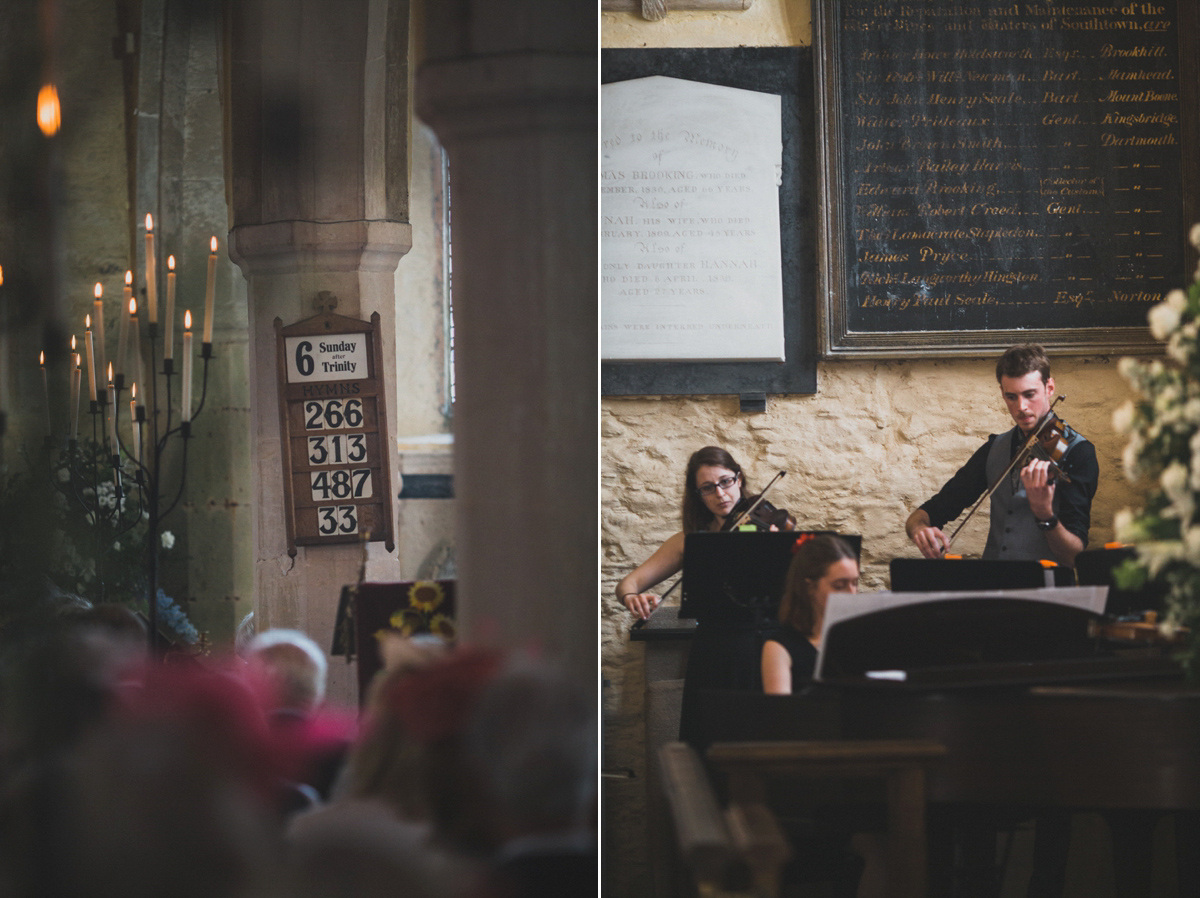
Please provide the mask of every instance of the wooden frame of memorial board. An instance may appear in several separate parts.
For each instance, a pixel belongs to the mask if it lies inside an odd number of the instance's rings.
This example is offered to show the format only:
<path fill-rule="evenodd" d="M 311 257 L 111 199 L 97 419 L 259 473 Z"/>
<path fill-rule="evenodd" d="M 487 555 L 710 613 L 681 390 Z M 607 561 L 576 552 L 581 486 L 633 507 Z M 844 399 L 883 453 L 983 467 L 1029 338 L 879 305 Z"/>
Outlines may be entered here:
<path fill-rule="evenodd" d="M 307 546 L 384 541 L 389 552 L 394 550 L 388 428 L 382 370 L 382 348 L 379 313 L 373 313 L 369 322 L 325 312 L 286 327 L 276 317 L 278 383 L 288 552 L 295 557 L 297 544 Z"/>
<path fill-rule="evenodd" d="M 821 349 L 825 357 L 895 358 L 991 355 L 1015 343 L 1036 342 L 1071 354 L 1160 352 L 1146 325 L 1146 311 L 1170 290 L 1190 284 L 1197 256 L 1186 235 L 1198 215 L 1198 5 L 1172 0 L 1106 16 L 1060 16 L 1055 7 L 985 1 L 981 4 L 832 1 L 813 4 L 820 188 Z"/>

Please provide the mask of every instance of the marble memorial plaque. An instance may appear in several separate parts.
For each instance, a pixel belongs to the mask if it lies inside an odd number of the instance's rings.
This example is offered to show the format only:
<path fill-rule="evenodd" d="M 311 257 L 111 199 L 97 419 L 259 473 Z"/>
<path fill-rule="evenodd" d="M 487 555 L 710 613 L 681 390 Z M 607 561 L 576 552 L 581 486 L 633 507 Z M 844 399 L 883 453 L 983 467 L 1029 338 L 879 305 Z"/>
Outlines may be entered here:
<path fill-rule="evenodd" d="M 781 101 L 778 95 L 657 76 L 602 85 L 602 278 L 602 358 L 606 361 L 781 361 L 785 359 L 778 192 L 781 163 Z"/>

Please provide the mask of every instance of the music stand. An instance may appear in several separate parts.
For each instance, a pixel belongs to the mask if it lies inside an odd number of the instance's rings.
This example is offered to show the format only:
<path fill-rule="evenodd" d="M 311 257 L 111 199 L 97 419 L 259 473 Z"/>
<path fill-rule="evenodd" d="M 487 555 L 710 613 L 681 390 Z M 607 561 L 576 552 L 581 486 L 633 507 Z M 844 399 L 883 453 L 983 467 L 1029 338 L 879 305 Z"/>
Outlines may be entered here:
<path fill-rule="evenodd" d="M 1040 561 L 1020 560 L 896 558 L 890 562 L 891 592 L 906 592 L 984 591 L 1010 589 L 1033 589 L 1047 587 L 1066 587 L 1075 585 L 1074 570 L 1063 566 L 1044 568 Z"/>
<path fill-rule="evenodd" d="M 834 531 L 739 531 L 726 533 L 698 532 L 686 535 L 683 571 L 682 593 L 679 618 L 696 618 L 700 623 L 761 624 L 773 622 L 783 593 L 787 572 L 798 541 L 820 535 L 838 536 L 849 544 L 857 555 L 861 555 L 861 536 L 839 534 Z"/>
<path fill-rule="evenodd" d="M 1169 589 L 1168 584 L 1160 582 L 1148 582 L 1138 589 L 1128 590 L 1118 588 L 1114 583 L 1113 570 L 1126 561 L 1137 557 L 1136 548 L 1123 546 L 1115 548 L 1100 548 L 1081 551 L 1075 561 L 1077 574 L 1081 585 L 1108 585 L 1109 589 L 1105 613 L 1112 616 L 1141 615 L 1146 611 L 1164 612 L 1166 595 Z"/>

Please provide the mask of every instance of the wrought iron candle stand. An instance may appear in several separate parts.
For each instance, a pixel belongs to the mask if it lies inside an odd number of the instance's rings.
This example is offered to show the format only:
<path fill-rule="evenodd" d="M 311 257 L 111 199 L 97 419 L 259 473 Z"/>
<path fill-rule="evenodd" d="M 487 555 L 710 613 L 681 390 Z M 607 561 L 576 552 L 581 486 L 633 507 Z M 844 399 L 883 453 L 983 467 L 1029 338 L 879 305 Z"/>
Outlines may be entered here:
<path fill-rule="evenodd" d="M 159 523 L 177 507 L 186 484 L 188 443 L 191 437 L 191 425 L 205 405 L 209 362 L 213 357 L 211 343 L 202 343 L 200 356 L 203 361 L 201 397 L 195 411 L 183 419 L 189 410 L 181 409 L 179 423 L 173 426 L 172 380 L 175 375 L 173 359 L 164 359 L 161 374 L 165 380 L 165 411 L 160 411 L 157 377 L 152 378 L 153 390 L 148 390 L 149 414 L 146 401 L 135 405 L 133 425 L 141 447 L 139 453 L 131 452 L 122 439 L 120 422 L 121 396 L 124 390 L 124 374 L 115 374 L 112 389 L 115 445 L 107 436 L 104 443 L 111 451 L 115 500 L 111 514 L 101 506 L 98 481 L 92 484 L 95 501 L 92 505 L 75 488 L 75 498 L 93 518 L 97 527 L 111 526 L 113 540 L 134 528 L 143 514 L 148 515 L 145 558 L 148 587 L 148 620 L 151 651 L 158 654 L 158 553 L 160 542 Z M 123 529 L 119 529 L 122 499 L 125 493 L 122 483 L 122 455 L 133 463 L 139 510 L 133 521 Z M 171 439 L 178 434 L 182 442 L 177 486 L 174 495 L 164 508 L 163 457 Z M 98 430 L 105 418 L 106 400 L 90 403 L 94 438 L 99 445 Z M 150 372 L 157 369 L 158 326 L 152 322 L 147 328 L 147 338 L 151 347 Z M 78 444 L 73 440 L 68 444 L 72 462 L 78 459 Z M 72 484 L 83 477 L 73 462 L 71 470 Z"/>

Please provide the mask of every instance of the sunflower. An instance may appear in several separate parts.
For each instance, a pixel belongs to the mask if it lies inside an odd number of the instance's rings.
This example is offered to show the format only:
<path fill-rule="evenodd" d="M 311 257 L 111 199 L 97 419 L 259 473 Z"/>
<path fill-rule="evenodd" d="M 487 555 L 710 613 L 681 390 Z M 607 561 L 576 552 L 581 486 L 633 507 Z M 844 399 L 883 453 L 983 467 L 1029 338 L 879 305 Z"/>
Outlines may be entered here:
<path fill-rule="evenodd" d="M 424 612 L 432 611 L 441 605 L 444 599 L 444 591 L 439 583 L 432 581 L 417 581 L 409 588 L 408 595 L 410 606 Z"/>
<path fill-rule="evenodd" d="M 429 630 L 432 634 L 436 635 L 449 642 L 455 641 L 457 634 L 456 627 L 453 620 L 449 617 L 443 614 L 435 614 L 431 619 L 429 623 Z"/>
<path fill-rule="evenodd" d="M 411 609 L 402 609 L 392 614 L 388 622 L 391 627 L 405 635 L 412 635 L 426 630 L 424 617 L 418 612 Z M 387 631 L 378 631 L 382 634 Z"/>

